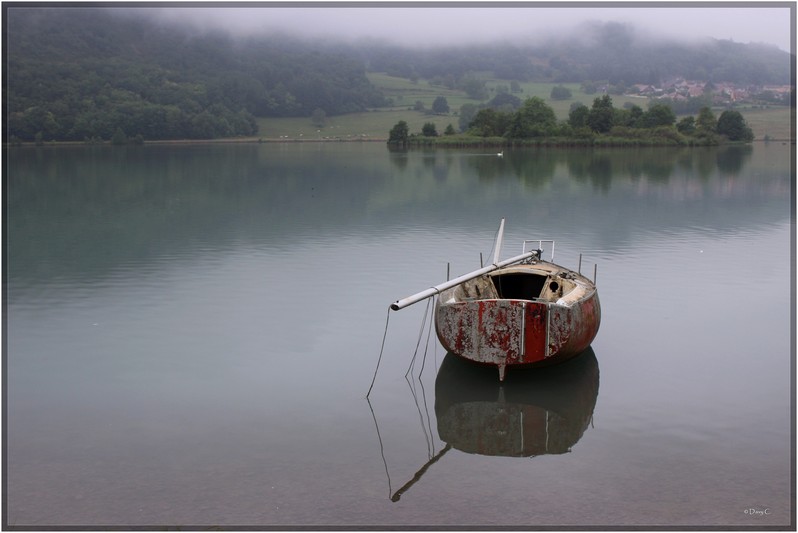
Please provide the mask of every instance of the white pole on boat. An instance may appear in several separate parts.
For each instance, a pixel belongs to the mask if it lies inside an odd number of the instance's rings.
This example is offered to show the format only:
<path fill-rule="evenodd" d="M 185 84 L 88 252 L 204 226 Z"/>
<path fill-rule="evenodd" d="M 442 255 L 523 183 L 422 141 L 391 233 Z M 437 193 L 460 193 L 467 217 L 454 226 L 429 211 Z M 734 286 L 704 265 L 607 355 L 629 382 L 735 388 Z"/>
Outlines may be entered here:
<path fill-rule="evenodd" d="M 452 280 L 430 288 L 408 297 L 395 302 L 389 307 L 394 311 L 399 310 L 439 293 L 442 291 L 460 284 L 471 279 L 475 278 L 495 270 L 524 260 L 537 254 L 537 251 L 531 251 L 500 262 L 489 265 L 485 267 L 460 276 Z"/>
<path fill-rule="evenodd" d="M 505 220 L 506 219 L 502 218 L 500 224 L 494 249 L 495 248 L 494 254 L 493 263 L 498 263 L 500 255 L 503 239 L 503 235 Z"/>

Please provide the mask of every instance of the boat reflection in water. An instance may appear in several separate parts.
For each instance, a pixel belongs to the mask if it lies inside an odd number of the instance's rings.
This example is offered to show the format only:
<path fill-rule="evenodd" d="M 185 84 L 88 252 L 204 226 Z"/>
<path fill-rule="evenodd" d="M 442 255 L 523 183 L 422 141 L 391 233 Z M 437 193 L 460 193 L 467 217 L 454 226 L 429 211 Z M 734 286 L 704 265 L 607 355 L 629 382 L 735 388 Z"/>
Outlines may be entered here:
<path fill-rule="evenodd" d="M 390 475 L 388 481 L 391 502 L 396 502 L 437 462 L 452 448 L 468 453 L 490 456 L 531 457 L 542 455 L 567 453 L 581 438 L 591 422 L 599 390 L 599 371 L 597 359 L 592 348 L 588 348 L 565 362 L 541 368 L 516 369 L 502 382 L 496 380 L 495 369 L 488 365 L 481 365 L 448 353 L 442 362 L 435 381 L 435 413 L 437 420 L 438 437 L 446 444 L 425 463 L 407 483 L 392 493 Z M 389 469 L 383 452 L 386 474 Z"/>
<path fill-rule="evenodd" d="M 591 422 L 599 387 L 599 365 L 591 347 L 569 361 L 546 368 L 513 370 L 501 384 L 496 380 L 495 369 L 470 362 L 448 353 L 441 365 L 435 383 L 435 409 L 439 438 L 450 446 L 463 452 L 491 456 L 529 457 L 547 454 L 560 454 L 568 452 L 580 439 Z"/>

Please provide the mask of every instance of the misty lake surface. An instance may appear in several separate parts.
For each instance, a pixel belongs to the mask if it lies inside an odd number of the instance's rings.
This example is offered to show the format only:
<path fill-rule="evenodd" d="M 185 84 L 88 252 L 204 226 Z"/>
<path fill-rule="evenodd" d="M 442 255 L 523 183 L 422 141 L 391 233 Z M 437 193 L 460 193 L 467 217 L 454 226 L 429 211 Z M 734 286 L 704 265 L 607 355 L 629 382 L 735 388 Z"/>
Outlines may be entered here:
<path fill-rule="evenodd" d="M 6 524 L 19 527 L 204 527 L 305 528 L 657 526 L 788 527 L 791 522 L 791 241 L 792 147 L 777 143 L 718 148 L 508 149 L 501 159 L 486 149 L 391 152 L 380 142 L 112 147 L 43 147 L 6 150 Z M 447 280 L 480 267 L 480 252 L 487 262 L 501 217 L 507 219 L 502 259 L 520 254 L 522 239 L 556 239 L 555 261 L 576 270 L 581 252 L 583 274 L 596 275 L 602 307 L 602 326 L 590 350 L 562 366 L 533 372 L 510 369 L 502 387 L 494 369 L 473 367 L 445 354 L 428 327 L 427 302 L 389 313 L 389 303 Z"/>

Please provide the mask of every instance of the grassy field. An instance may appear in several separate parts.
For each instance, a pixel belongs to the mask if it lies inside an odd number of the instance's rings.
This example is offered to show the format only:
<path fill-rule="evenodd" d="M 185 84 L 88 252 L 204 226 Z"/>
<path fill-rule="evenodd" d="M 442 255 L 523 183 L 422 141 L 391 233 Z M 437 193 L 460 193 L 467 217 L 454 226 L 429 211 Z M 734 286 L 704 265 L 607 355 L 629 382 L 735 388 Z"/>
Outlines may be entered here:
<path fill-rule="evenodd" d="M 412 109 L 417 101 L 421 101 L 427 109 L 431 109 L 434 100 L 439 96 L 445 97 L 451 110 L 455 111 L 465 103 L 479 104 L 480 101 L 469 98 L 463 91 L 453 90 L 438 86 L 432 86 L 425 80 L 419 80 L 416 84 L 407 79 L 394 77 L 379 73 L 371 73 L 366 75 L 373 85 L 382 90 L 386 97 L 394 100 L 393 109 Z"/>
<path fill-rule="evenodd" d="M 430 85 L 425 79 L 414 83 L 406 79 L 393 77 L 382 74 L 368 74 L 369 80 L 395 102 L 393 107 L 376 109 L 366 112 L 332 117 L 328 117 L 324 127 L 315 126 L 309 117 L 301 118 L 267 118 L 258 120 L 259 137 L 264 139 L 301 140 L 344 140 L 383 141 L 387 139 L 390 129 L 401 120 L 407 121 L 410 133 L 419 133 L 426 122 L 433 122 L 440 135 L 450 123 L 457 130 L 459 122 L 458 109 L 465 103 L 479 104 L 484 103 L 470 98 L 463 92 Z M 772 107 L 767 109 L 747 108 L 740 109 L 758 141 L 766 135 L 775 140 L 791 140 L 791 112 L 789 108 Z M 577 100 L 590 107 L 596 95 L 588 95 L 581 92 L 578 84 L 562 84 L 571 90 L 573 97 L 566 100 L 551 100 L 550 95 L 553 83 L 521 83 L 522 93 L 516 95 L 523 100 L 534 95 L 544 99 L 560 120 L 566 119 L 572 103 Z M 428 110 L 437 96 L 445 96 L 450 109 L 449 115 L 429 115 L 413 109 L 417 100 L 422 102 Z M 646 109 L 648 99 L 613 95 L 612 99 L 614 107 L 622 107 L 627 101 Z M 496 85 L 509 85 L 509 80 L 488 79 L 489 98 L 494 98 Z M 722 110 L 715 110 L 716 117 Z"/>
<path fill-rule="evenodd" d="M 739 109 L 748 124 L 751 128 L 757 140 L 763 140 L 766 135 L 770 138 L 776 140 L 792 140 L 792 121 L 795 111 L 788 108 L 780 107 L 771 107 L 766 109 L 748 108 Z"/>
<path fill-rule="evenodd" d="M 554 111 L 559 121 L 568 118 L 571 105 L 575 102 L 580 102 L 590 108 L 595 98 L 603 95 L 597 94 L 588 95 L 582 92 L 578 83 L 564 83 L 560 84 L 528 82 L 519 84 L 523 92 L 515 95 L 522 100 L 536 96 L 542 98 Z M 645 109 L 647 105 L 647 99 L 640 97 L 611 95 L 613 106 L 620 109 L 627 103 L 637 105 Z M 556 85 L 562 85 L 571 91 L 572 97 L 565 100 L 554 100 L 550 98 L 552 88 Z M 487 85 L 491 91 L 491 99 L 495 94 L 495 87 L 499 85 L 509 86 L 509 81 L 492 79 L 487 81 Z"/>
<path fill-rule="evenodd" d="M 405 109 L 403 110 L 382 110 L 328 117 L 326 124 L 322 129 L 312 123 L 310 118 L 274 118 L 258 119 L 259 136 L 265 139 L 306 140 L 362 140 L 366 141 L 387 140 L 389 132 L 396 123 L 402 120 L 407 121 L 410 133 L 419 133 L 426 122 L 436 123 L 436 129 L 441 135 L 449 123 L 456 129 L 458 125 L 458 117 L 453 115 L 441 116 L 428 116 L 421 112 Z"/>

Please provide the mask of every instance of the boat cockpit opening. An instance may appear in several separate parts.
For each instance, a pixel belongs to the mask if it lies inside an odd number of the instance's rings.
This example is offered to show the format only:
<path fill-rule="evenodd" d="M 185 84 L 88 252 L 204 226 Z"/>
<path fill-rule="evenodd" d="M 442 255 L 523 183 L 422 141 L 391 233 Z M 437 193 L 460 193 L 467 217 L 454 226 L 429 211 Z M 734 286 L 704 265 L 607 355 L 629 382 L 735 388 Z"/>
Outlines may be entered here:
<path fill-rule="evenodd" d="M 511 299 L 534 300 L 540 298 L 545 288 L 548 276 L 544 275 L 537 275 L 526 273 L 509 273 L 492 276 L 492 278 L 500 299 Z M 559 287 L 550 287 L 554 293 L 558 291 Z M 551 282 L 557 284 L 556 280 Z"/>

